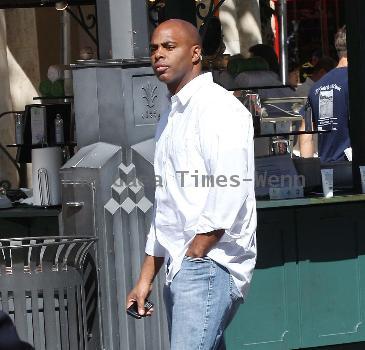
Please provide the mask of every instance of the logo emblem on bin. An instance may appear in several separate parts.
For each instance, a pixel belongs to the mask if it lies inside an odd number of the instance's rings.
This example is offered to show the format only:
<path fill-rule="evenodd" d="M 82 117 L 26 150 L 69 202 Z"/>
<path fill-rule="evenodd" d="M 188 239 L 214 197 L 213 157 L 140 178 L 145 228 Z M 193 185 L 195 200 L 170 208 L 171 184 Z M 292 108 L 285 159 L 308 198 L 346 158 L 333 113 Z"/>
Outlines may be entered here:
<path fill-rule="evenodd" d="M 142 119 L 154 119 L 159 120 L 160 116 L 156 109 L 155 100 L 158 97 L 156 91 L 157 93 L 157 87 L 156 85 L 152 85 L 150 81 L 148 81 L 146 85 L 144 85 L 141 87 L 143 95 L 142 94 L 142 99 L 144 99 L 146 106 L 146 110 L 142 115 Z"/>

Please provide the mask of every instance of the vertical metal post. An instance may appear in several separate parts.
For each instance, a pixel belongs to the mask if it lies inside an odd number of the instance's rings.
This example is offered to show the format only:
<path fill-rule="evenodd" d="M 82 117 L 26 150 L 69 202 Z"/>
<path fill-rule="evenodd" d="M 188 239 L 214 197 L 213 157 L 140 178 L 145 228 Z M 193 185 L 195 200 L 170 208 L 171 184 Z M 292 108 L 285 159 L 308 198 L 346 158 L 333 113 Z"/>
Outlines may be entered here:
<path fill-rule="evenodd" d="M 363 34 L 365 30 L 365 22 L 363 19 L 363 14 L 365 10 L 365 2 L 362 0 L 345 1 L 347 33 L 348 65 L 349 97 L 349 107 L 350 113 L 349 128 L 351 143 L 353 154 L 353 172 L 354 186 L 357 191 L 361 193 L 361 182 L 359 170 L 359 165 L 365 165 L 365 144 L 364 140 L 365 130 L 365 123 L 363 103 L 365 96 L 365 92 L 362 85 L 365 75 L 365 67 L 364 63 L 365 57 L 365 53 L 364 49 L 365 43 L 365 38 Z"/>
<path fill-rule="evenodd" d="M 340 25 L 339 16 L 339 1 L 337 0 L 335 0 L 335 10 L 336 26 L 336 30 L 338 29 Z"/>
<path fill-rule="evenodd" d="M 70 15 L 67 10 L 66 12 L 65 10 L 61 12 L 61 22 L 62 44 L 61 42 L 62 49 L 61 51 L 62 59 L 61 61 L 63 65 L 69 65 L 71 61 L 71 36 L 70 19 Z"/>
<path fill-rule="evenodd" d="M 280 43 L 280 75 L 282 83 L 286 85 L 288 81 L 288 61 L 287 38 L 287 0 L 280 0 L 279 9 L 279 21 Z"/>
<path fill-rule="evenodd" d="M 322 46 L 322 50 L 324 55 L 329 55 L 329 50 L 328 29 L 328 24 L 327 11 L 328 13 L 327 4 L 327 0 L 321 0 L 319 5 L 320 7 L 320 20 L 321 28 Z"/>
<path fill-rule="evenodd" d="M 100 59 L 118 59 L 122 58 L 127 59 L 144 57 L 148 57 L 148 46 L 149 38 L 147 8 L 147 2 L 138 0 L 96 0 L 97 8 L 98 31 L 99 43 L 99 49 Z"/>

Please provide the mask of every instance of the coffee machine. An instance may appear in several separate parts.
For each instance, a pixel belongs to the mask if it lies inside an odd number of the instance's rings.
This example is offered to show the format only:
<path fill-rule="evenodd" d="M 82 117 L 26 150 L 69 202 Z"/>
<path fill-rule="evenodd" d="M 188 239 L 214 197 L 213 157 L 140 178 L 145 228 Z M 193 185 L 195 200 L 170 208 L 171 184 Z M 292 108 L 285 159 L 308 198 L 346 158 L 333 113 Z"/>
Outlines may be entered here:
<path fill-rule="evenodd" d="M 34 104 L 26 105 L 23 114 L 16 115 L 15 128 L 15 132 L 16 146 L 18 147 L 17 160 L 20 163 L 31 163 L 31 148 L 58 147 L 64 147 L 72 145 L 71 120 L 71 103 L 53 103 L 51 104 Z"/>
<path fill-rule="evenodd" d="M 15 120 L 15 138 L 18 149 L 17 154 L 17 161 L 20 163 L 28 163 L 32 162 L 32 172 L 33 204 L 39 206 L 51 206 L 61 204 L 59 169 L 64 162 L 69 156 L 73 146 L 71 128 L 71 103 L 46 103 L 44 104 L 33 104 L 25 106 L 25 110 L 23 114 L 17 114 Z"/>

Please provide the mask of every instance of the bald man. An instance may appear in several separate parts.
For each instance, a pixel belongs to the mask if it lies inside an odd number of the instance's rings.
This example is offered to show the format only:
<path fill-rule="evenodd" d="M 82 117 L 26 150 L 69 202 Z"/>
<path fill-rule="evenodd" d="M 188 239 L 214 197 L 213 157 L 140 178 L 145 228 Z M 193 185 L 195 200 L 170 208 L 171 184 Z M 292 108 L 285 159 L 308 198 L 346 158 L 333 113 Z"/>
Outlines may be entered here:
<path fill-rule="evenodd" d="M 154 165 L 156 184 L 154 214 L 145 249 L 146 254 L 139 279 L 127 298 L 127 307 L 137 302 L 139 315 L 150 316 L 154 310 L 145 310 L 144 304 L 152 289 L 152 283 L 161 266 L 165 263 L 166 279 L 164 294 L 172 350 L 198 350 L 225 349 L 223 333 L 238 307 L 246 297 L 256 259 L 256 212 L 254 190 L 253 126 L 250 114 L 233 95 L 213 82 L 211 73 L 201 74 L 201 40 L 195 27 L 183 20 L 168 20 L 157 27 L 151 38 L 151 61 L 156 77 L 167 85 L 169 91 L 170 104 L 162 115 L 156 131 L 156 143 Z"/>

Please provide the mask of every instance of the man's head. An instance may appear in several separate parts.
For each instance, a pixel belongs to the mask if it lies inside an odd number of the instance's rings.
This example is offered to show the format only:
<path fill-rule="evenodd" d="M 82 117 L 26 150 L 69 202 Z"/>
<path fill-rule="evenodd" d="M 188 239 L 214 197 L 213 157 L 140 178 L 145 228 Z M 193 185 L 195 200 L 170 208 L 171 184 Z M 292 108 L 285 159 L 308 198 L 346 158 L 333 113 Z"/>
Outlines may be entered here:
<path fill-rule="evenodd" d="M 344 58 L 342 57 L 347 57 L 347 51 L 346 32 L 346 26 L 344 26 L 340 28 L 335 35 L 335 48 L 336 48 L 339 59 Z"/>
<path fill-rule="evenodd" d="M 318 61 L 316 65 L 313 68 L 313 72 L 311 76 L 311 79 L 315 82 L 322 78 L 325 74 L 336 67 L 337 63 L 335 60 L 328 56 L 322 56 Z"/>
<path fill-rule="evenodd" d="M 317 48 L 312 51 L 310 59 L 310 64 L 311 62 L 312 66 L 315 66 L 323 55 L 322 49 Z"/>
<path fill-rule="evenodd" d="M 171 94 L 175 94 L 186 84 L 200 74 L 201 70 L 201 39 L 197 30 L 191 23 L 178 19 L 172 19 L 164 22 L 159 25 L 152 34 L 150 46 L 150 54 L 153 69 L 158 79 L 166 84 Z"/>
<path fill-rule="evenodd" d="M 289 59 L 288 66 L 288 83 L 293 89 L 297 88 L 298 85 L 300 81 L 300 65 L 297 61 L 293 59 Z"/>

